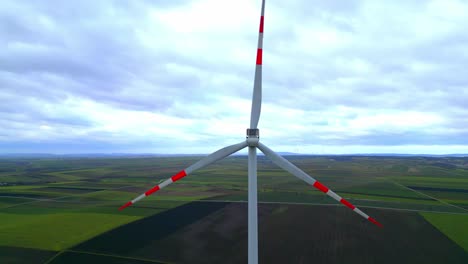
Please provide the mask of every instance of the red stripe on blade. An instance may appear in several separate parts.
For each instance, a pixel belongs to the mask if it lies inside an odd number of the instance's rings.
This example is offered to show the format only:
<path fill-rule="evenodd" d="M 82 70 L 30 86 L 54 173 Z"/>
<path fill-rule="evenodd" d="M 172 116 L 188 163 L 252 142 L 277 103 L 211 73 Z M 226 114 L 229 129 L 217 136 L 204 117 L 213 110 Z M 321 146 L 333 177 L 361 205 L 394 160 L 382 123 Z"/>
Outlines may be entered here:
<path fill-rule="evenodd" d="M 187 175 L 185 171 L 183 171 L 185 170 L 181 171 L 175 175 L 171 177 L 172 181 L 174 182 L 178 180 L 179 180 Z"/>
<path fill-rule="evenodd" d="M 122 210 L 131 205 L 132 205 L 132 202 L 130 201 L 128 202 L 119 208 L 119 210 Z"/>
<path fill-rule="evenodd" d="M 157 185 L 155 186 L 146 192 L 145 193 L 146 196 L 148 196 L 157 191 L 161 189 L 160 188 L 159 185 Z"/>
<path fill-rule="evenodd" d="M 256 64 L 258 65 L 262 65 L 262 49 L 258 49 L 257 52 Z"/>
<path fill-rule="evenodd" d="M 351 203 L 346 200 L 342 198 L 340 201 L 340 202 L 348 207 L 353 210 L 355 209 L 355 206 L 351 204 Z"/>
<path fill-rule="evenodd" d="M 312 185 L 316 188 L 325 193 L 327 193 L 329 189 L 318 181 L 317 181 Z"/>
<path fill-rule="evenodd" d="M 261 16 L 260 22 L 260 26 L 259 31 L 261 33 L 263 33 L 264 25 L 264 16 Z"/>
<path fill-rule="evenodd" d="M 368 220 L 376 225 L 380 227 L 383 227 L 383 225 L 371 217 L 369 217 Z"/>

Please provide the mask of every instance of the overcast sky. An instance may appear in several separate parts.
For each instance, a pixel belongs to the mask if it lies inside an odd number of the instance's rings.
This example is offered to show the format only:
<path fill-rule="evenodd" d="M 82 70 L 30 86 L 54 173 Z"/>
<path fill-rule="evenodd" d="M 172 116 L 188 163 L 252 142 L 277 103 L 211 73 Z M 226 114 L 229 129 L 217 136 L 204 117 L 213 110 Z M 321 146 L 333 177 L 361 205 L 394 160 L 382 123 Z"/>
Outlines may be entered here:
<path fill-rule="evenodd" d="M 243 141 L 249 120 L 261 0 L 138 1 L 4 1 L 0 4 L 0 153 L 122 153 L 209 153 L 223 146 Z M 261 140 L 275 150 L 313 154 L 340 153 L 468 153 L 468 1 L 413 1 L 269 0 L 266 4 L 263 65 L 263 105 L 259 124 Z"/>

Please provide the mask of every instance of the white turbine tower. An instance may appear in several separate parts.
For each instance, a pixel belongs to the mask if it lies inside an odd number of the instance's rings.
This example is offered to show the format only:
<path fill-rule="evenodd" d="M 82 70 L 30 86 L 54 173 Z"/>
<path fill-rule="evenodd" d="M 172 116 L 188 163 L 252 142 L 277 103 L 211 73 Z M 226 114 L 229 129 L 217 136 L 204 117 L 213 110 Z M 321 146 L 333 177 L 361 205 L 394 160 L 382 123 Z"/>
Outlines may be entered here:
<path fill-rule="evenodd" d="M 381 227 L 382 225 L 374 219 L 363 212 L 352 204 L 312 177 L 279 155 L 263 144 L 259 142 L 259 130 L 257 127 L 259 120 L 261 108 L 262 72 L 262 56 L 263 36 L 264 20 L 265 0 L 262 0 L 261 14 L 259 32 L 253 93 L 250 126 L 247 130 L 246 140 L 234 145 L 228 146 L 217 151 L 209 155 L 181 171 L 132 200 L 128 202 L 118 209 L 121 210 L 156 192 L 174 182 L 194 172 L 228 156 L 248 146 L 248 264 L 258 264 L 258 259 L 257 198 L 257 156 L 256 152 L 257 148 L 261 150 L 275 164 L 336 200 L 371 222 Z"/>

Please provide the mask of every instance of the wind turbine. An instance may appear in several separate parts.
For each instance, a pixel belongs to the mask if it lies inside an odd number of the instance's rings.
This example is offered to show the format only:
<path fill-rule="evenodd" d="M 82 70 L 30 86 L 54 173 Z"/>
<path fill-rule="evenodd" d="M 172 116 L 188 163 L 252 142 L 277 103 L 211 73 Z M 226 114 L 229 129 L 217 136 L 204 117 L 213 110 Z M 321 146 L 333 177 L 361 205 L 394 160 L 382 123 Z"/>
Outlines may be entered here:
<path fill-rule="evenodd" d="M 273 163 L 321 191 L 325 193 L 332 198 L 348 207 L 361 216 L 380 227 L 382 227 L 382 225 L 349 202 L 315 179 L 273 151 L 265 145 L 259 142 L 259 129 L 257 128 L 259 120 L 261 108 L 262 88 L 262 56 L 263 38 L 264 20 L 265 0 L 262 0 L 257 52 L 251 113 L 250 126 L 247 130 L 246 140 L 234 145 L 225 147 L 209 155 L 176 174 L 120 207 L 120 211 L 131 205 L 194 172 L 243 149 L 248 146 L 248 264 L 258 264 L 257 200 L 257 148 L 261 150 Z"/>

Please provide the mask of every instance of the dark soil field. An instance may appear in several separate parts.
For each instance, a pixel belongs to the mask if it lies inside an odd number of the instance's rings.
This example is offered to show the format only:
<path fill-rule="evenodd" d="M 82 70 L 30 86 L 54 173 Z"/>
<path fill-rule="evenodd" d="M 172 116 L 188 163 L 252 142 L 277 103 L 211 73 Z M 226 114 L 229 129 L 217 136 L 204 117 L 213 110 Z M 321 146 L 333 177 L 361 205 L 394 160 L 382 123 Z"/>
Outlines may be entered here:
<path fill-rule="evenodd" d="M 440 263 L 468 263 L 468 253 L 441 233 L 417 213 L 392 211 L 366 210 L 382 221 L 384 228 L 379 228 L 367 222 L 345 208 L 333 206 L 290 205 L 286 204 L 260 204 L 259 209 L 259 263 Z M 174 263 L 247 263 L 247 205 L 243 203 L 194 202 L 168 211 L 131 223 L 99 236 L 76 247 L 74 250 L 159 260 Z"/>
<path fill-rule="evenodd" d="M 75 250 L 102 253 L 110 253 L 118 255 L 126 255 L 146 247 L 157 238 L 165 237 L 179 229 L 192 223 L 202 218 L 211 213 L 220 209 L 226 205 L 226 203 L 205 203 L 193 202 L 159 214 L 136 221 L 108 232 L 83 243 L 74 248 Z"/>
<path fill-rule="evenodd" d="M 44 263 L 56 254 L 56 252 L 36 249 L 32 249 L 26 248 L 16 247 L 0 246 L 0 257 L 1 263 L 15 264 L 32 263 Z"/>

